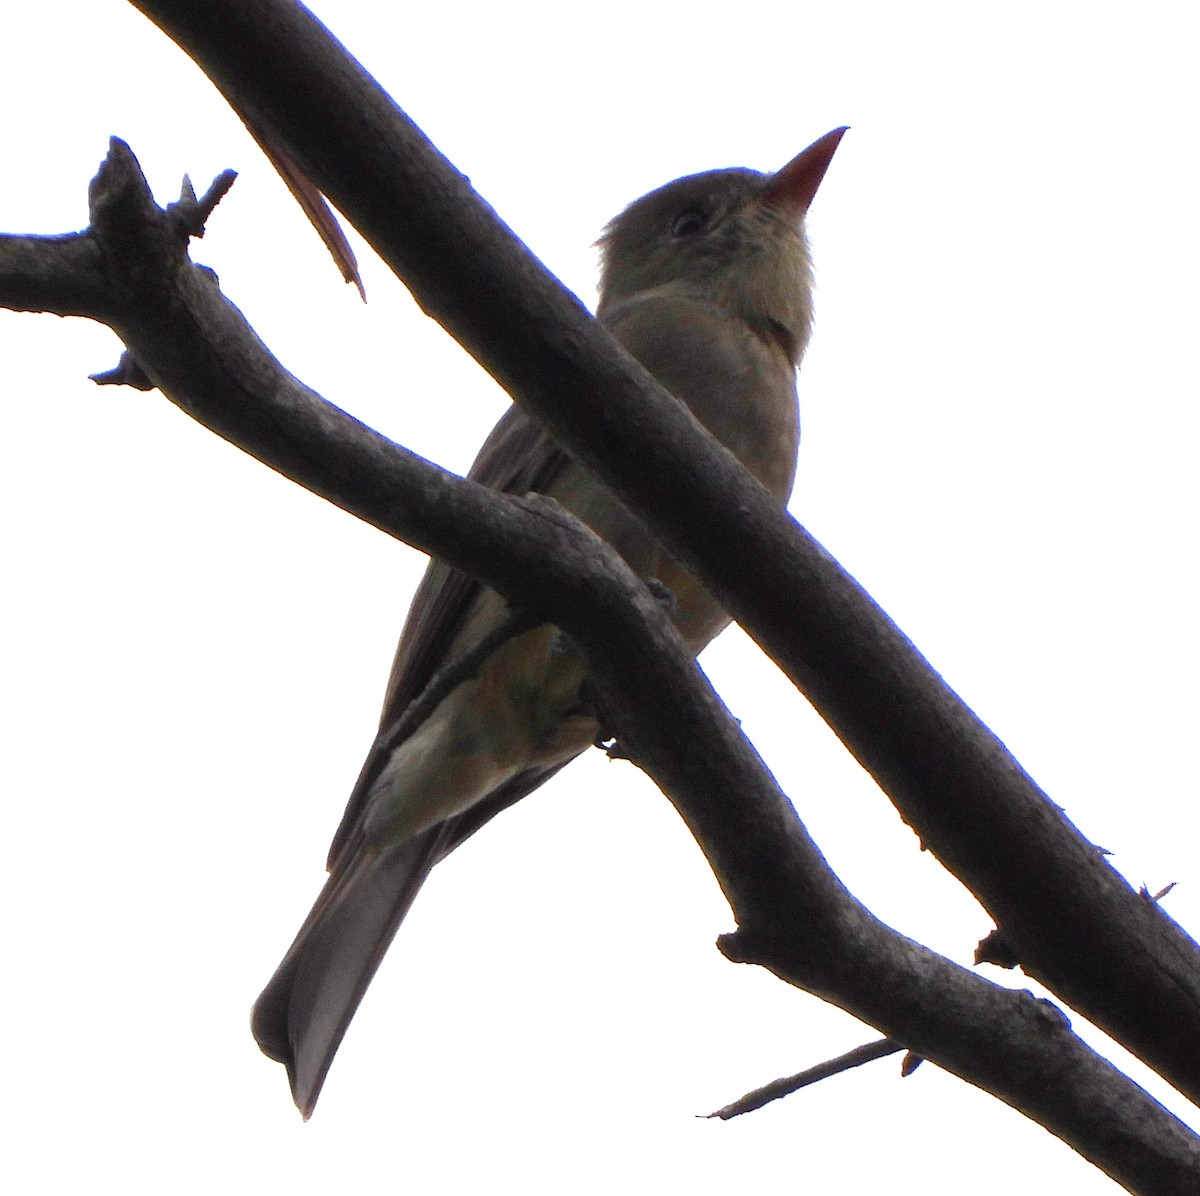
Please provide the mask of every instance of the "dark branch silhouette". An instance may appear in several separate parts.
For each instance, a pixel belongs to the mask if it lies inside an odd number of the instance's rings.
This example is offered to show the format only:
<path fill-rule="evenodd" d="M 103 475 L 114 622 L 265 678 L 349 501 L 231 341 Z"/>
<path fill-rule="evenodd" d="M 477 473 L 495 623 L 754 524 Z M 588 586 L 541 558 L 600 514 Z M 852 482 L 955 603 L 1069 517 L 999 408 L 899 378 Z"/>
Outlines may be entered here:
<path fill-rule="evenodd" d="M 806 1087 L 867 1063 L 899 1053 L 906 1048 L 890 1039 L 883 1039 L 854 1048 L 850 1051 L 788 1077 L 783 1077 L 753 1090 L 707 1116 L 727 1120 L 755 1111 L 769 1103 Z M 911 1069 L 906 1069 L 902 1074 L 911 1074 Z"/>
<path fill-rule="evenodd" d="M 395 267 L 427 309 L 656 528 L 802 687 L 935 853 L 972 888 L 997 919 L 1014 959 L 1194 1097 L 1200 1089 L 1196 947 L 1152 901 L 1142 900 L 1060 814 L 867 597 L 796 525 L 762 503 L 759 489 L 558 288 L 397 109 L 301 8 L 278 0 L 138 5 L 181 42 L 241 110 L 253 113 Z M 588 656 L 591 680 L 621 746 L 665 788 L 705 851 L 738 917 L 739 931 L 721 942 L 729 958 L 757 963 L 834 1002 L 1037 1119 L 1134 1192 L 1196 1191 L 1197 1147 L 1189 1131 L 1079 1041 L 1052 1006 L 994 987 L 883 927 L 843 889 L 637 579 L 571 519 L 544 502 L 501 498 L 434 469 L 322 401 L 284 371 L 182 247 L 198 230 L 194 196 L 164 214 L 152 204 L 131 156 L 119 143 L 92 192 L 93 227 L 85 234 L 0 240 L 0 303 L 18 309 L 88 315 L 114 326 L 131 350 L 119 380 L 150 382 L 215 431 L 344 509 L 488 581 L 522 612 L 560 624 Z"/>
<path fill-rule="evenodd" d="M 1200 1096 L 1200 951 L 1164 911 L 1141 901 L 861 588 L 795 522 L 775 509 L 752 478 L 628 357 L 549 274 L 372 79 L 307 11 L 289 0 L 139 1 L 136 5 L 186 50 L 242 114 L 281 145 L 402 278 L 426 312 L 445 326 L 493 375 L 649 524 L 674 557 L 688 565 L 805 694 L 937 858 L 972 891 L 993 917 L 1022 967 L 1196 1101 Z M 748 943 L 756 937 L 753 920 L 741 923 Z"/>
<path fill-rule="evenodd" d="M 141 368 L 179 407 L 271 466 L 372 524 L 472 571 L 506 595 L 517 610 L 558 624 L 582 649 L 607 725 L 675 803 L 713 867 L 742 929 L 720 941 L 728 958 L 763 963 L 781 977 L 840 1005 L 947 1069 L 985 1088 L 1048 1127 L 1133 1192 L 1185 1191 L 1200 1180 L 1200 1145 L 1188 1129 L 1073 1034 L 1063 1014 L 1048 1003 L 991 984 L 883 926 L 844 889 L 802 827 L 792 807 L 693 661 L 657 599 L 603 543 L 549 500 L 503 496 L 446 473 L 396 446 L 324 401 L 285 372 L 218 288 L 210 272 L 187 262 L 184 213 L 156 208 L 129 148 L 114 140 L 110 157 L 91 187 L 91 230 L 63 238 L 0 237 L 0 304 L 90 316 L 113 326 Z"/>

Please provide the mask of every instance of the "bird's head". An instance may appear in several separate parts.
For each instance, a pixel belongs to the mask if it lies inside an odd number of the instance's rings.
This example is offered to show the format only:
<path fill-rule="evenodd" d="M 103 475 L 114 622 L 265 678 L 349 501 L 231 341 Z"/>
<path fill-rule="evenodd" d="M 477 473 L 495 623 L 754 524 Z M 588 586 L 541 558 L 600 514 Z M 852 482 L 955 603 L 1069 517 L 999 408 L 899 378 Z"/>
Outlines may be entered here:
<path fill-rule="evenodd" d="M 603 253 L 598 315 L 602 318 L 627 302 L 653 293 L 678 295 L 733 311 L 754 325 L 772 324 L 795 362 L 808 340 L 811 323 L 811 270 L 803 219 L 845 130 L 837 129 L 818 140 L 773 175 L 739 168 L 700 173 L 670 182 L 635 201 L 609 223 L 598 242 Z"/>

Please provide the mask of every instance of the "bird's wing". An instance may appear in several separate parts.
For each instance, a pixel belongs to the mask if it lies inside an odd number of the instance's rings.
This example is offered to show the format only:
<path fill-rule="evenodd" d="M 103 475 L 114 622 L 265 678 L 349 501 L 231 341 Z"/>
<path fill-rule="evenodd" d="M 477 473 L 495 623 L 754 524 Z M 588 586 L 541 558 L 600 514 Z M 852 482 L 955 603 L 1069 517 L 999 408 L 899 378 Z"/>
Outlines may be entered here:
<path fill-rule="evenodd" d="M 419 697 L 439 669 L 453 662 L 446 658 L 484 587 L 474 577 L 434 559 L 429 565 L 414 595 L 397 649 L 385 693 L 379 733 L 367 757 L 330 848 L 328 866 L 332 869 L 356 834 L 372 784 L 397 744 L 387 734 L 415 698 Z M 514 404 L 505 412 L 483 444 L 467 475 L 470 480 L 506 493 L 521 494 L 546 491 L 571 460 L 567 453 L 530 417 Z"/>
<path fill-rule="evenodd" d="M 416 592 L 402 632 L 386 690 L 380 729 L 387 730 L 404 712 L 408 705 L 422 692 L 436 671 L 449 662 L 444 658 L 481 588 L 480 583 L 465 573 L 435 561 L 429 567 Z M 514 404 L 499 420 L 481 448 L 466 477 L 500 492 L 519 494 L 545 491 L 571 459 L 536 422 Z"/>

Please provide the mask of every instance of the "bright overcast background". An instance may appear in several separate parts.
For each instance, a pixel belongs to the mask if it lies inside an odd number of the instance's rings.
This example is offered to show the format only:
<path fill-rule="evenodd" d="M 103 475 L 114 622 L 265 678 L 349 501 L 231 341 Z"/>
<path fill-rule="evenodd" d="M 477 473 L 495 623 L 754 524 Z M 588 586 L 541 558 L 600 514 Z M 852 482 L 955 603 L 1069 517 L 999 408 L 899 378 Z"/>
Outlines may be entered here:
<path fill-rule="evenodd" d="M 85 376 L 116 364 L 114 334 L 86 322 L 0 312 L 6 583 L 3 590 L 5 1036 L 0 1182 L 12 1192 L 575 1192 L 881 1191 L 1115 1193 L 1116 1186 L 1033 1123 L 929 1064 L 902 1082 L 894 1058 L 842 1076 L 730 1124 L 694 1117 L 876 1034 L 761 970 L 727 964 L 712 946 L 732 918 L 699 852 L 667 802 L 632 766 L 594 754 L 490 826 L 435 873 L 400 933 L 347 1038 L 310 1124 L 293 1110 L 282 1069 L 257 1053 L 247 1014 L 321 885 L 326 847 L 371 736 L 392 647 L 423 559 L 263 468 L 152 394 L 95 387 Z M 332 0 L 313 7 L 554 272 L 591 304 L 599 228 L 630 199 L 679 174 L 734 164 L 773 169 L 834 125 L 851 125 L 811 213 L 819 316 L 800 384 L 804 438 L 793 512 L 866 586 L 1081 829 L 1135 885 L 1179 882 L 1164 908 L 1200 930 L 1195 690 L 1198 192 L 1194 7 L 1187 3 L 807 3 L 403 4 Z M 289 370 L 385 434 L 461 473 L 507 400 L 364 248 L 367 306 L 345 285 L 253 143 L 201 72 L 134 8 L 116 0 L 6 5 L 0 230 L 57 233 L 86 224 L 86 188 L 112 133 L 129 140 L 161 202 L 231 166 L 241 175 L 194 250 Z M 990 921 L 929 855 L 806 704 L 739 632 L 729 632 L 704 657 L 705 666 L 849 887 L 890 924 L 966 965 Z M 1133 1063 L 1130 1071 L 1187 1118 L 1187 1107 Z"/>

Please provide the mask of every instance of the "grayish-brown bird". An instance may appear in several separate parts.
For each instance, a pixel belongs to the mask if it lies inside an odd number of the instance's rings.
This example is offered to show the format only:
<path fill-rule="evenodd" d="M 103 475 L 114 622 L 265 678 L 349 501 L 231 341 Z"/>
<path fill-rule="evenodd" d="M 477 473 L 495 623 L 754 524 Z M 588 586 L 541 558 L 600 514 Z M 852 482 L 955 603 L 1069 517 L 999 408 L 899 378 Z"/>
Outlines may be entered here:
<path fill-rule="evenodd" d="M 580 700 L 584 664 L 551 625 L 526 630 L 503 641 L 400 742 L 389 732 L 438 671 L 470 650 L 511 616 L 501 596 L 436 560 L 431 563 L 414 597 L 387 686 L 379 736 L 366 762 L 330 849 L 328 880 L 287 954 L 253 1009 L 253 1032 L 265 1054 L 286 1064 L 296 1105 L 309 1117 L 347 1026 L 408 908 L 432 867 L 502 809 L 532 791 L 593 742 L 600 728 Z M 603 263 L 597 316 L 613 336 L 733 452 L 782 505 L 792 490 L 798 442 L 795 372 L 811 332 L 811 271 L 803 220 L 844 130 L 825 135 L 773 175 L 731 168 L 678 179 L 635 201 L 608 225 L 600 241 Z M 640 576 L 657 579 L 671 594 L 672 614 L 690 648 L 698 652 L 730 621 L 697 581 L 671 560 L 640 521 L 515 405 L 489 434 L 468 476 L 503 492 L 550 494 L 616 548 Z"/>

